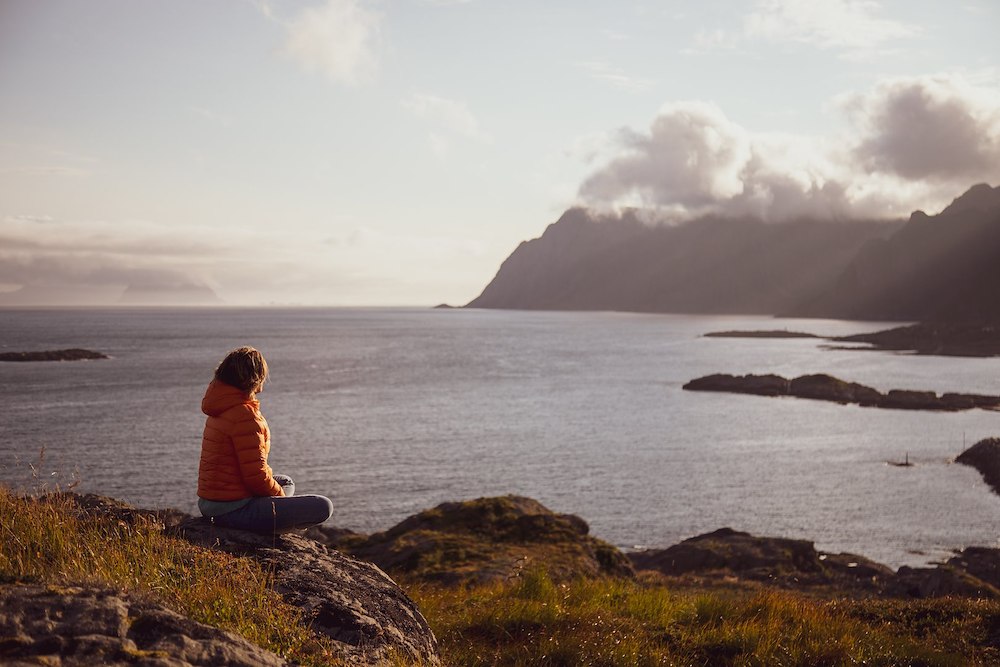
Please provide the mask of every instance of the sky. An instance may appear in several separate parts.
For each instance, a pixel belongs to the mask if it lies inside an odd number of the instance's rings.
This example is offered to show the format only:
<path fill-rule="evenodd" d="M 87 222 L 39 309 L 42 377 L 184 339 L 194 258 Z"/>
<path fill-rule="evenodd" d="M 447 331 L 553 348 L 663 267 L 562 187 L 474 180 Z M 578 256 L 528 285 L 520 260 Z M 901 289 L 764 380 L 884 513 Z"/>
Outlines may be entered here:
<path fill-rule="evenodd" d="M 211 288 L 226 305 L 463 305 L 478 294 L 521 241 L 537 237 L 571 205 L 606 210 L 640 206 L 652 219 L 674 223 L 707 214 L 752 215 L 776 222 L 796 216 L 840 220 L 904 217 L 917 208 L 934 214 L 976 182 L 1000 183 L 1000 4 L 992 0 L 617 0 L 0 0 L 0 296 L 35 303 L 113 303 L 125 289 Z"/>

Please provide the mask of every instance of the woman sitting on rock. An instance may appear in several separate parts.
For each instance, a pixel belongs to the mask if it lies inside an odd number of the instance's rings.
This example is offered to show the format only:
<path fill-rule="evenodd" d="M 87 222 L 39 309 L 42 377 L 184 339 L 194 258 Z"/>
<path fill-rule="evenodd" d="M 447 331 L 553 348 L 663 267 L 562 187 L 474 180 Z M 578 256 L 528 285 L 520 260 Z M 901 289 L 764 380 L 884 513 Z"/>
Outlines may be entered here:
<path fill-rule="evenodd" d="M 294 483 L 290 477 L 273 474 L 267 462 L 270 446 L 269 428 L 261 413 L 256 398 L 268 376 L 268 367 L 261 353 L 252 347 L 242 347 L 229 353 L 219 365 L 202 401 L 202 410 L 207 416 L 202 445 L 198 481 L 199 511 L 219 526 L 263 533 L 281 533 L 322 523 L 332 515 L 332 503 L 328 498 L 318 495 L 294 496 Z"/>

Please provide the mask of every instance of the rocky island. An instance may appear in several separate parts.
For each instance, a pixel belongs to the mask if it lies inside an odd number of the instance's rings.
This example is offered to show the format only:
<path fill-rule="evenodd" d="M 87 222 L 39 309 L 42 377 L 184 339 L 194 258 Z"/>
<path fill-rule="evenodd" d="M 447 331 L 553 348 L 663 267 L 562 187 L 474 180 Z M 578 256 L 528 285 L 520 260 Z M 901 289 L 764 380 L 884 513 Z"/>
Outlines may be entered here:
<path fill-rule="evenodd" d="M 695 379 L 683 385 L 683 389 L 691 391 L 709 391 L 771 396 L 788 396 L 889 409 L 926 410 L 933 411 L 958 411 L 978 408 L 985 409 L 1000 409 L 1000 396 L 958 393 L 946 393 L 939 395 L 933 391 L 893 390 L 883 393 L 871 387 L 857 383 L 849 382 L 824 374 L 812 374 L 789 379 L 773 374 L 736 376 L 728 374 L 715 374 Z"/>
<path fill-rule="evenodd" d="M 0 353 L 0 361 L 15 362 L 60 361 L 94 360 L 110 358 L 103 353 L 84 349 L 74 348 L 69 349 L 27 352 L 6 352 Z"/>

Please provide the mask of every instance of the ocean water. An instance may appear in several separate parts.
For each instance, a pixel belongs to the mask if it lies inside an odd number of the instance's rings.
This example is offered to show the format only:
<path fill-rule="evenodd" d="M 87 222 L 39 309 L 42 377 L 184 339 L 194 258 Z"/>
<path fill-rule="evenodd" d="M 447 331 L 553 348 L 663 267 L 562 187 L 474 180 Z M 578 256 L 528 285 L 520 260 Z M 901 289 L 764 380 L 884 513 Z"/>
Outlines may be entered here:
<path fill-rule="evenodd" d="M 1000 360 L 924 357 L 859 350 L 831 350 L 815 339 L 705 339 L 702 334 L 715 330 L 781 328 L 834 335 L 886 328 L 882 323 L 737 317 L 416 309 L 65 309 L 61 310 L 0 310 L 0 352 L 81 347 L 107 352 L 114 358 L 97 362 L 0 364 L 0 480 L 19 487 L 69 485 L 147 506 L 194 510 L 201 429 L 200 399 L 218 361 L 233 347 L 249 343 L 265 352 L 273 377 L 259 398 L 273 433 L 272 468 L 295 477 L 298 491 L 328 494 L 337 508 L 331 523 L 363 532 L 382 530 L 415 512 L 449 500 L 510 493 L 534 497 L 556 511 L 576 513 L 588 521 L 594 534 L 621 547 L 663 547 L 724 525 L 758 534 L 811 539 L 821 550 L 856 552 L 893 566 L 931 562 L 967 545 L 997 546 L 1000 502 L 973 469 L 951 462 L 964 446 L 1000 433 L 1000 413 L 979 411 L 952 414 L 881 410 L 802 400 L 681 391 L 685 381 L 711 372 L 800 374 L 824 372 L 886 390 L 894 388 L 1000 393 Z M 908 455 L 914 468 L 887 465 Z"/>

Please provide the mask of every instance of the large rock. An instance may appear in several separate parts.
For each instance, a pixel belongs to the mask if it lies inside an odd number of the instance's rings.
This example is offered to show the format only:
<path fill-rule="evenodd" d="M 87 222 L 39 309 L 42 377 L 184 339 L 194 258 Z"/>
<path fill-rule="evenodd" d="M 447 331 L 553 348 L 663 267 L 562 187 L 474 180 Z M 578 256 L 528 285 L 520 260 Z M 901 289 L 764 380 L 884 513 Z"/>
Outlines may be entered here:
<path fill-rule="evenodd" d="M 727 527 L 694 537 L 663 550 L 650 550 L 628 554 L 637 570 L 652 570 L 671 577 L 682 577 L 688 575 L 722 579 L 733 577 L 793 588 L 826 587 L 836 586 L 852 590 L 877 591 L 883 582 L 893 576 L 893 571 L 888 567 L 854 554 L 827 554 L 818 552 L 812 542 L 787 538 L 759 537 Z"/>
<path fill-rule="evenodd" d="M 146 600 L 99 587 L 47 587 L 31 585 L 0 586 L 0 662 L 9 665 L 56 665 L 89 667 L 95 665 L 141 665 L 149 667 L 183 667 L 189 665 L 211 667 L 279 667 L 286 664 L 283 659 L 235 634 L 192 621 L 165 607 Z"/>
<path fill-rule="evenodd" d="M 452 584 L 501 580 L 516 576 L 524 569 L 543 568 L 555 579 L 607 576 L 633 577 L 634 573 L 628 559 L 615 547 L 589 535 L 589 527 L 584 520 L 574 515 L 554 513 L 535 500 L 516 495 L 442 504 L 406 519 L 387 531 L 369 536 L 330 534 L 328 538 L 340 548 L 366 560 L 370 560 L 389 572 L 410 578 Z"/>
<path fill-rule="evenodd" d="M 856 383 L 844 381 L 826 374 L 813 374 L 798 377 L 790 381 L 789 394 L 798 397 L 832 401 L 842 403 L 856 403 L 866 406 L 878 406 L 883 397 L 880 392 L 870 387 Z"/>
<path fill-rule="evenodd" d="M 301 608 L 311 629 L 338 642 L 342 648 L 341 659 L 354 664 L 397 664 L 400 659 L 424 665 L 440 665 L 435 636 L 416 605 L 384 572 L 374 565 L 342 554 L 314 540 L 290 534 L 273 536 L 220 528 L 201 518 L 191 518 L 179 524 L 169 532 L 198 545 L 221 550 L 234 555 L 253 558 L 273 572 L 276 589 L 287 602 Z"/>
<path fill-rule="evenodd" d="M 770 396 L 781 396 L 788 395 L 790 382 L 788 379 L 774 374 L 758 375 L 750 374 L 743 376 L 735 376 L 728 374 L 714 374 L 689 381 L 681 388 L 691 391 L 713 391 L 752 394 Z"/>

